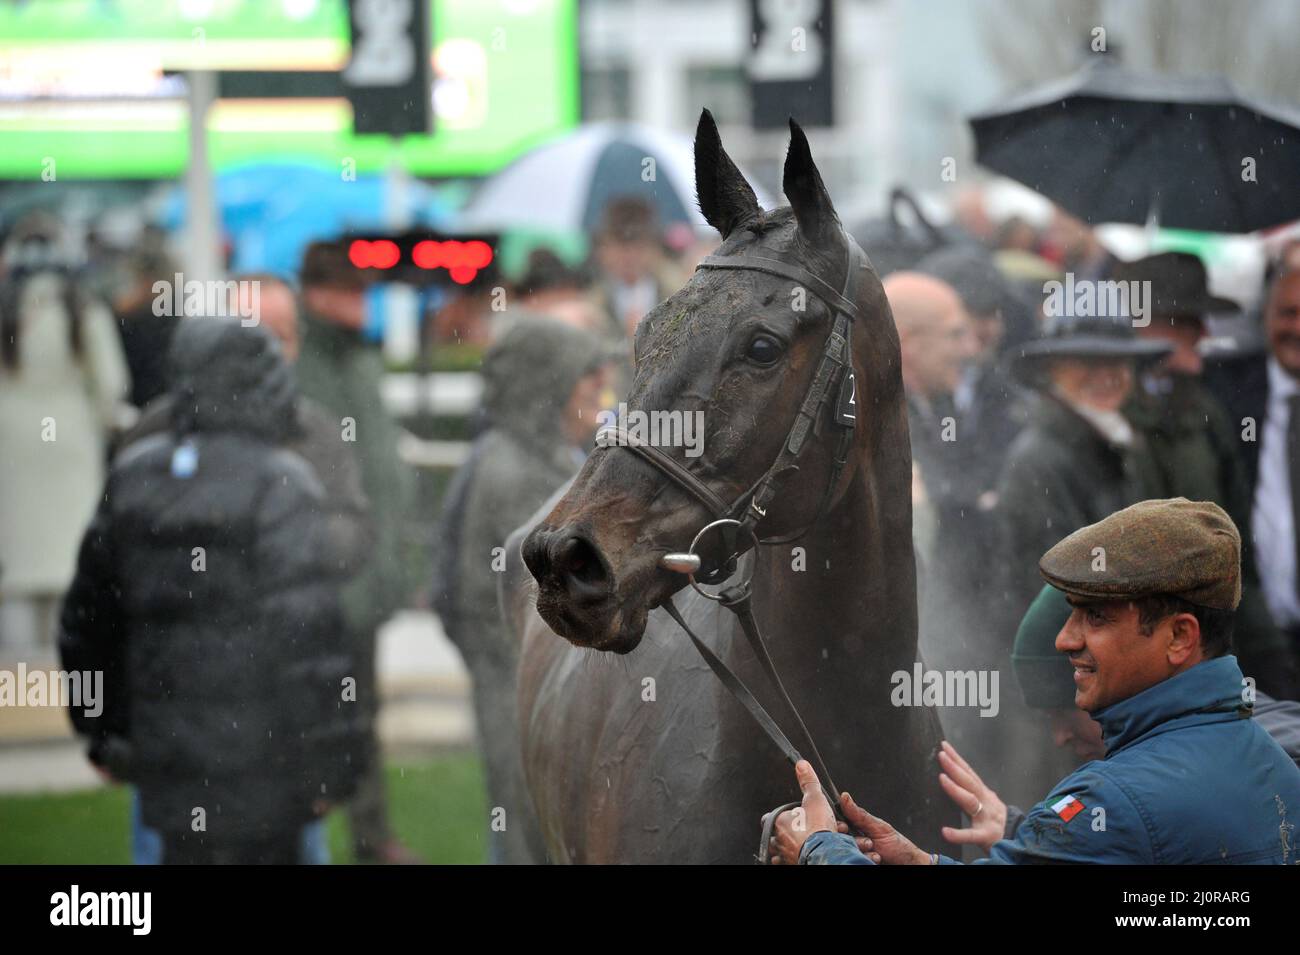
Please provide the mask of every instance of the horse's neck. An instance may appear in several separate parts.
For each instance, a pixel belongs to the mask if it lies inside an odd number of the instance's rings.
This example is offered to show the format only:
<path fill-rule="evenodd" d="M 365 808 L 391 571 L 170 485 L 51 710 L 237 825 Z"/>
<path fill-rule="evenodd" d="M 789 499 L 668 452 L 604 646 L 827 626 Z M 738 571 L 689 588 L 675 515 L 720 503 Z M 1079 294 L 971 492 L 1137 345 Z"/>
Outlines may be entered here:
<path fill-rule="evenodd" d="M 806 679 L 824 690 L 837 679 L 857 685 L 869 671 L 890 673 L 910 668 L 917 657 L 916 581 L 910 522 L 910 497 L 905 485 L 888 489 L 873 483 L 870 474 L 858 474 L 842 499 L 802 540 L 790 545 L 765 549 L 755 588 L 771 598 L 756 597 L 756 607 L 776 665 L 792 684 Z"/>

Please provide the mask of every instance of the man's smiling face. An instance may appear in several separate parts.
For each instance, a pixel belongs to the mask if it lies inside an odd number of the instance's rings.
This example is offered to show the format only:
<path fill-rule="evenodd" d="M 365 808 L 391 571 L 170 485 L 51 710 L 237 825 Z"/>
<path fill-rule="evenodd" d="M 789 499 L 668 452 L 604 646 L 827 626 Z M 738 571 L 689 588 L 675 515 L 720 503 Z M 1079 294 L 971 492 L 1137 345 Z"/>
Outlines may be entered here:
<path fill-rule="evenodd" d="M 1132 696 L 1169 677 L 1175 669 L 1167 658 L 1172 617 L 1160 622 L 1149 635 L 1141 632 L 1137 607 L 1128 600 L 1098 601 L 1066 595 L 1074 610 L 1057 637 L 1055 644 L 1057 651 L 1067 655 L 1075 669 L 1075 702 L 1078 708 L 1091 713 Z"/>

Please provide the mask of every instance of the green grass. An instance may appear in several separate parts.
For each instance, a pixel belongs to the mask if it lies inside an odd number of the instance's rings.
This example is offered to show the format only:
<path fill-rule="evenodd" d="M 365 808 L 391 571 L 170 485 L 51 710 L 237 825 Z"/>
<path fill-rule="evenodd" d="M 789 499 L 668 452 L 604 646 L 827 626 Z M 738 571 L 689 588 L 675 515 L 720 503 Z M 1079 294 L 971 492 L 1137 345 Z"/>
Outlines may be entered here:
<path fill-rule="evenodd" d="M 61 794 L 10 796 L 0 798 L 0 864 L 126 864 L 130 862 L 129 841 L 129 796 L 126 787 L 115 787 Z"/>
<path fill-rule="evenodd" d="M 482 863 L 485 859 L 485 830 L 489 818 L 480 762 L 476 754 L 448 754 L 424 762 L 390 763 L 387 768 L 391 825 L 400 839 L 429 863 Z M 0 797 L 0 864 L 130 864 L 129 801 L 127 788 L 117 786 L 71 793 Z M 332 860 L 338 864 L 352 863 L 353 857 L 345 812 L 334 810 L 327 821 Z"/>

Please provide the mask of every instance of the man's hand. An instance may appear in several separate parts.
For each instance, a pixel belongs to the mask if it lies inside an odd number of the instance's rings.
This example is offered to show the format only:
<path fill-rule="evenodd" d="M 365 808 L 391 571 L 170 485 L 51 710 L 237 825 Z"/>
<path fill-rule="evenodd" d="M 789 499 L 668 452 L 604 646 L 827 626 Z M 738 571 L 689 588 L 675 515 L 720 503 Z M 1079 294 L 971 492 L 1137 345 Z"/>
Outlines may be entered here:
<path fill-rule="evenodd" d="M 958 829 L 946 826 L 941 829 L 944 840 L 956 844 L 976 844 L 987 852 L 992 845 L 1004 837 L 1007 814 L 1007 808 L 994 791 L 986 785 L 970 766 L 948 742 L 944 741 L 938 756 L 942 771 L 938 780 L 948 797 L 972 820 L 969 828 Z"/>
<path fill-rule="evenodd" d="M 836 821 L 833 810 L 824 793 L 814 770 L 806 760 L 800 760 L 795 767 L 796 778 L 803 794 L 801 807 L 781 814 L 777 819 L 769 845 L 769 853 L 772 864 L 797 865 L 804 841 L 815 832 L 824 831 L 836 832 Z"/>
<path fill-rule="evenodd" d="M 885 821 L 874 816 L 856 804 L 847 792 L 841 794 L 841 806 L 847 825 L 839 831 L 847 831 L 849 826 L 865 834 L 855 839 L 860 850 L 874 861 L 888 865 L 931 865 L 931 856 L 919 848 Z"/>

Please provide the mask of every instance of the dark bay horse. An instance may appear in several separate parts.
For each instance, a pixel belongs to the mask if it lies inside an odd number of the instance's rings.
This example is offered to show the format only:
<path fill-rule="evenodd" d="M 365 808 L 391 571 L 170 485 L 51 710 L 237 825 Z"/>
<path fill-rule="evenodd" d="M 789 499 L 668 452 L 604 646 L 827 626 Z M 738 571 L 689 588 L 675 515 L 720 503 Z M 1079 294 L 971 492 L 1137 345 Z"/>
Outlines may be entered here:
<path fill-rule="evenodd" d="M 521 528 L 506 549 L 512 560 L 503 581 L 503 609 L 522 642 L 518 706 L 525 771 L 552 861 L 596 862 L 733 863 L 752 861 L 762 813 L 798 795 L 790 765 L 723 688 L 660 604 L 672 595 L 686 620 L 783 721 L 733 615 L 684 588 L 687 578 L 660 567 L 664 554 L 683 551 L 711 517 L 705 506 L 626 449 L 594 450 L 582 470 L 520 546 Z M 939 849 L 939 828 L 957 819 L 936 781 L 940 725 L 934 710 L 891 705 L 891 674 L 911 670 L 917 658 L 916 584 L 911 531 L 911 457 L 896 330 L 879 279 L 871 271 L 855 286 L 862 323 L 852 334 L 858 415 L 847 465 L 831 487 L 833 448 L 820 427 L 758 528 L 767 539 L 812 525 L 796 545 L 767 546 L 742 558 L 740 573 L 753 572 L 753 609 L 779 672 L 837 780 L 860 802 L 929 849 Z M 759 272 L 700 269 L 685 287 L 649 313 L 637 328 L 630 410 L 703 412 L 705 441 L 699 457 L 669 451 L 726 501 L 744 494 L 774 461 L 782 446 L 830 333 L 831 308 L 787 279 Z M 695 143 L 697 189 L 702 213 L 724 238 L 718 253 L 760 255 L 796 265 L 840 289 L 851 260 L 847 242 L 801 130 L 794 124 L 783 175 L 790 207 L 765 212 L 721 145 L 716 127 L 706 110 Z"/>

